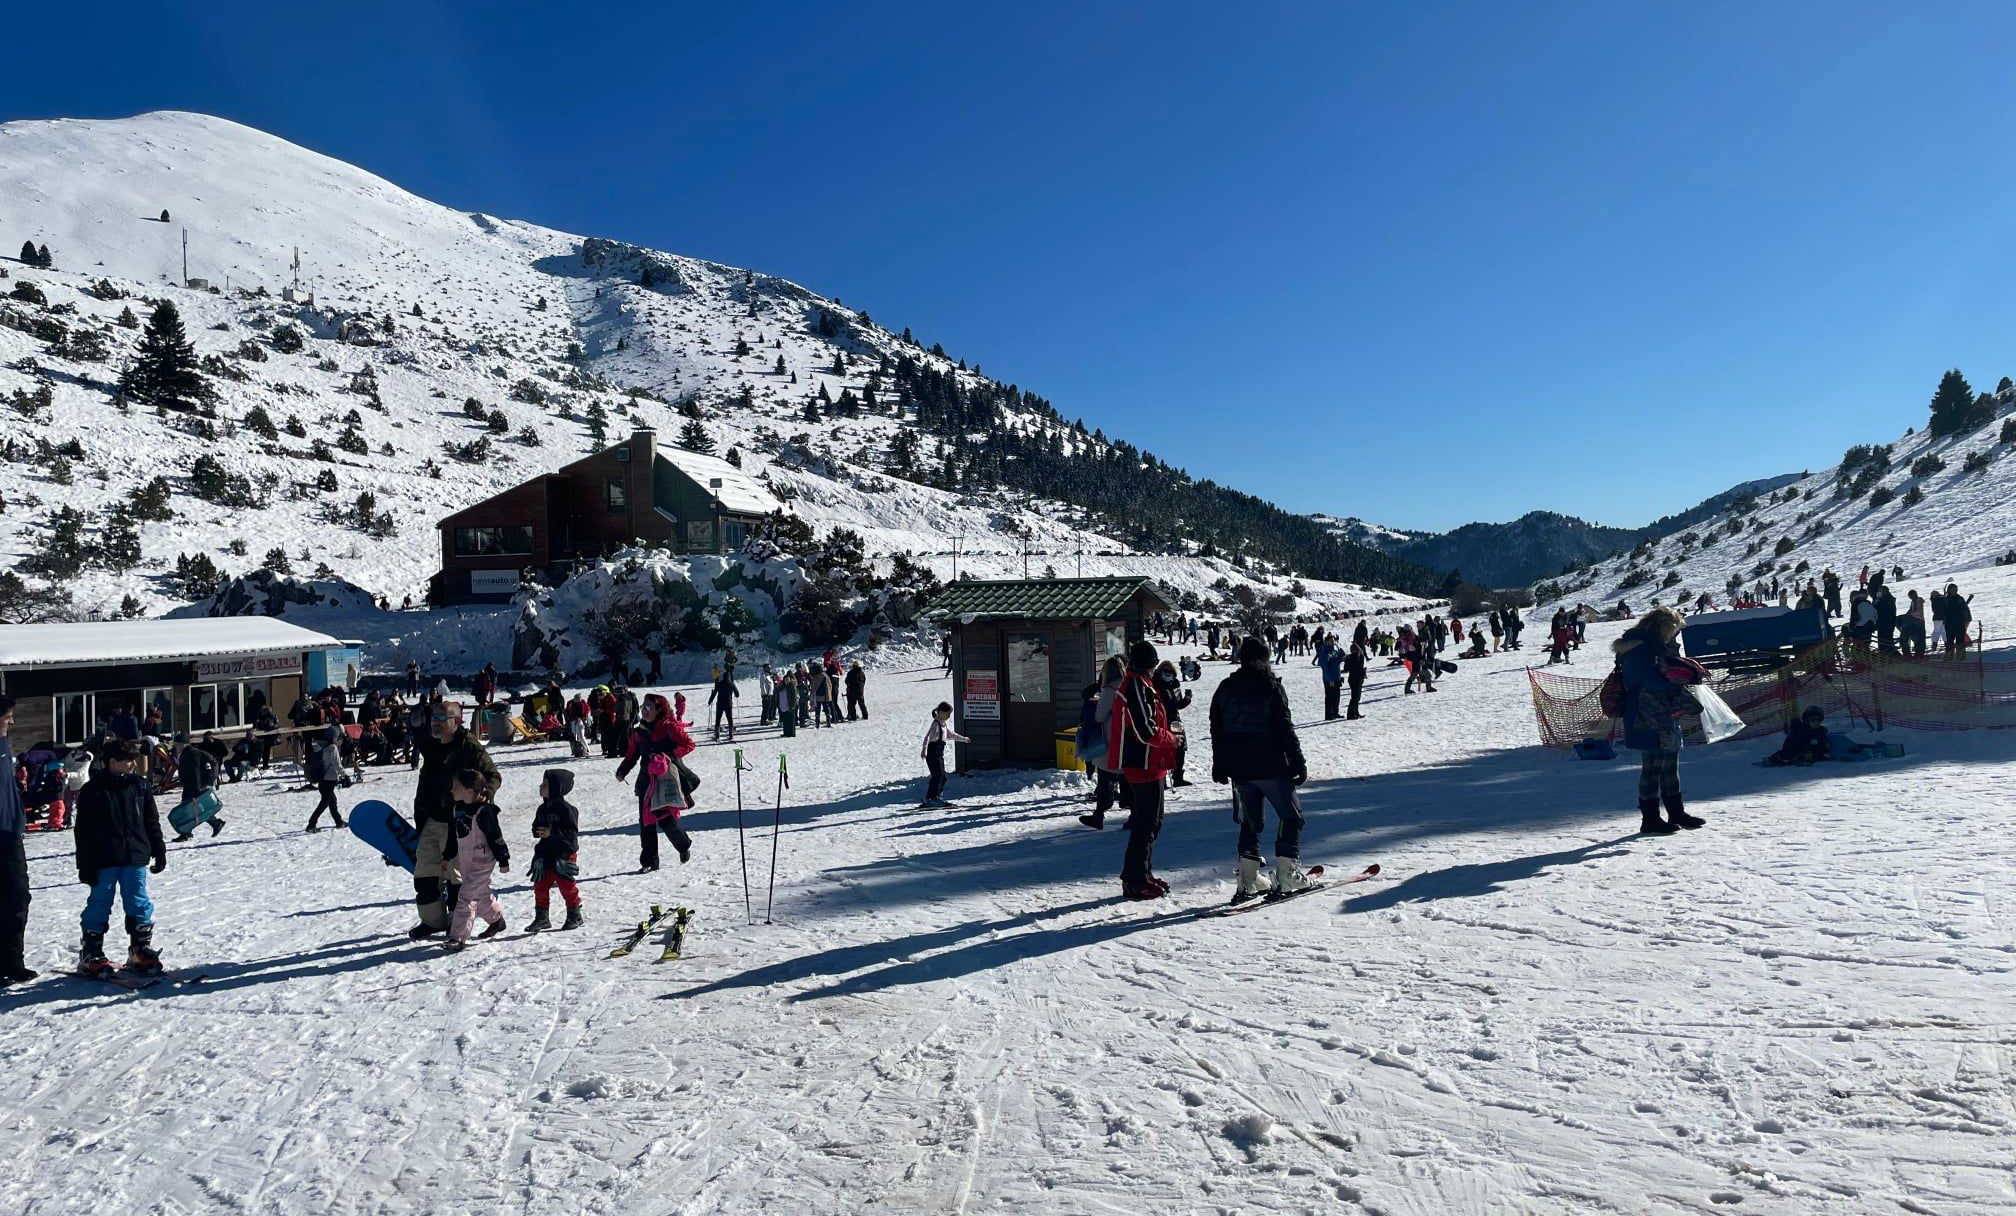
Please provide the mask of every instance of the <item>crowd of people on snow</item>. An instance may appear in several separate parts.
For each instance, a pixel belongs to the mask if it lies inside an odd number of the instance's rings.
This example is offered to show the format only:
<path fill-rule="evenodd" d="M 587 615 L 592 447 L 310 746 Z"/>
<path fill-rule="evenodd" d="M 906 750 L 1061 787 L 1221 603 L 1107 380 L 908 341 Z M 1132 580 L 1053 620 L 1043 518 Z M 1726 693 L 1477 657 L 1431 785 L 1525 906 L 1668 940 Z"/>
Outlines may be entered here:
<path fill-rule="evenodd" d="M 444 934 L 451 950 L 506 927 L 492 875 L 510 872 L 512 853 L 498 799 L 505 781 L 486 746 L 505 714 L 517 738 L 567 740 L 578 759 L 597 748 L 637 800 L 640 870 L 657 870 L 661 835 L 685 863 L 694 843 L 680 822 L 702 781 L 687 761 L 698 745 L 684 694 L 636 693 L 622 676 L 567 697 L 557 681 L 508 699 L 493 664 L 473 676 L 473 721 L 443 681 L 424 689 L 416 663 L 408 663 L 404 690 L 330 688 L 301 698 L 282 716 L 260 695 L 244 706 L 249 728 L 230 739 L 167 732 L 162 709 L 113 703 L 86 745 L 62 751 L 45 742 L 16 757 L 8 740 L 13 700 L 0 698 L 0 986 L 33 977 L 22 952 L 29 895 L 21 834 L 36 828 L 73 830 L 79 881 L 91 889 L 82 916 L 81 969 L 110 971 L 104 945 L 115 897 L 124 912 L 130 969 L 159 971 L 147 879 L 168 864 L 158 799 L 173 793 L 173 841 L 187 840 L 199 825 L 222 832 L 220 787 L 271 768 L 276 747 L 297 737 L 302 774 L 320 796 L 305 830 L 318 831 L 323 813 L 344 827 L 336 795 L 368 765 L 404 765 L 413 772 L 415 940 Z M 1303 816 L 1297 791 L 1309 775 L 1277 664 L 1305 656 L 1320 671 L 1325 720 L 1357 720 L 1372 658 L 1406 670 L 1401 693 L 1436 692 L 1436 679 L 1456 669 L 1443 654 L 1472 659 L 1521 648 L 1524 618 L 1509 604 L 1472 619 L 1431 612 L 1389 630 L 1359 619 L 1349 637 L 1322 626 L 1265 624 L 1253 632 L 1183 614 L 1156 614 L 1136 641 L 1083 690 L 1076 751 L 1094 785 L 1083 825 L 1098 831 L 1116 806 L 1127 813 L 1120 882 L 1127 898 L 1152 900 L 1169 892 L 1152 867 L 1168 789 L 1185 787 L 1199 657 L 1161 658 L 1153 640 L 1196 647 L 1234 663 L 1207 706 L 1213 781 L 1232 786 L 1239 826 L 1237 903 L 1310 885 L 1298 858 Z M 1639 756 L 1640 831 L 1665 835 L 1705 824 L 1685 809 L 1678 767 L 1683 719 L 1701 711 L 1708 671 L 1680 651 L 1681 612 L 1657 602 L 1612 644 L 1613 672 L 1602 688 L 1603 709 Z M 1863 568 L 1854 589 L 1829 568 L 1805 584 L 1730 585 L 1731 604 L 1796 603 L 1842 621 L 1848 636 L 1888 654 L 1961 656 L 1973 641 L 1971 599 L 1953 582 L 1899 605 L 1889 587 L 1904 571 Z M 757 724 L 782 736 L 867 718 L 865 668 L 830 649 L 817 659 L 756 668 Z M 582 925 L 574 771 L 555 767 L 542 774 L 530 826 L 535 932 L 549 928 L 550 893 L 560 891 L 567 930 Z M 922 807 L 945 807 L 952 746 L 972 741 L 954 729 L 952 704 L 937 704 L 919 749 L 928 774 Z M 1807 707 L 1765 764 L 1804 765 L 1828 759 L 1835 746 L 1818 707 Z M 737 739 L 738 655 L 730 649 L 715 666 L 706 705 L 714 741 Z M 1579 603 L 1554 610 L 1547 629 L 1548 664 L 1572 661 L 1598 611 Z M 1269 805 L 1277 818 L 1273 870 L 1264 869 L 1260 842 Z M 1706 594 L 1692 602 L 1698 612 L 1716 608 Z M 1628 602 L 1603 615 L 1630 619 Z"/>

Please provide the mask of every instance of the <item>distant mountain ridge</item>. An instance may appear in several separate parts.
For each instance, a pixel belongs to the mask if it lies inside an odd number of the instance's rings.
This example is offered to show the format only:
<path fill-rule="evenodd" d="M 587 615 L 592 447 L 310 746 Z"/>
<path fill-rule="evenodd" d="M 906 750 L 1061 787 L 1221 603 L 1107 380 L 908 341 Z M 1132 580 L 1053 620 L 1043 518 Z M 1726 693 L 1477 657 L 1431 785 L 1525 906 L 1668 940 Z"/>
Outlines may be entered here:
<path fill-rule="evenodd" d="M 1610 527 L 1551 511 L 1533 511 L 1505 523 L 1473 522 L 1444 533 L 1409 531 L 1369 523 L 1354 517 L 1312 516 L 1345 539 L 1436 570 L 1460 572 L 1466 580 L 1494 587 L 1523 586 L 1632 547 L 1649 538 L 1659 538 L 1721 513 L 1730 503 L 1777 490 L 1801 477 L 1797 474 L 1786 474 L 1741 483 L 1683 511 L 1638 528 Z"/>

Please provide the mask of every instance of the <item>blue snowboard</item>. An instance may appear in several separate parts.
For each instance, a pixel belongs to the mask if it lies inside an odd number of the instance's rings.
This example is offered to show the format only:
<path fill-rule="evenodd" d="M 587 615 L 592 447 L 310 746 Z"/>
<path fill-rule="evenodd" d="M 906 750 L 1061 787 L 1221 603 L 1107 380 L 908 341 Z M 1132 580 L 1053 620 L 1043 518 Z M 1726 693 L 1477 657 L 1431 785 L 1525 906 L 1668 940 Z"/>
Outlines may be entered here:
<path fill-rule="evenodd" d="M 412 872 L 415 868 L 419 833 L 393 806 L 381 800 L 366 800 L 354 806 L 348 825 L 353 834 L 380 852 L 388 861 Z"/>

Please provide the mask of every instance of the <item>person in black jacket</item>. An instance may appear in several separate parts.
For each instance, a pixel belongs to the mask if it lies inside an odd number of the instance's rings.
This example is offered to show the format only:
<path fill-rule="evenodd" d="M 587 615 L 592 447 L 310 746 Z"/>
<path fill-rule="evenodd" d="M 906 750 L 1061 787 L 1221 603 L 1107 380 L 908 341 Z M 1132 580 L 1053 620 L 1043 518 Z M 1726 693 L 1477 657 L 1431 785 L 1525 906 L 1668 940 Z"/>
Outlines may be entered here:
<path fill-rule="evenodd" d="M 1241 903 L 1268 892 L 1271 886 L 1262 875 L 1259 841 L 1268 801 L 1274 805 L 1279 823 L 1275 844 L 1276 866 L 1271 888 L 1276 896 L 1291 894 L 1310 885 L 1298 859 L 1303 816 L 1295 790 L 1307 779 L 1307 768 L 1284 689 L 1268 663 L 1266 643 L 1255 637 L 1243 640 L 1238 655 L 1241 666 L 1217 687 L 1210 708 L 1214 782 L 1232 784 L 1239 815 L 1239 883 L 1232 902 Z"/>
<path fill-rule="evenodd" d="M 418 940 L 447 930 L 450 920 L 448 908 L 455 903 L 461 882 L 454 825 L 455 803 L 450 790 L 455 772 L 466 769 L 480 772 L 491 797 L 504 782 L 487 750 L 463 727 L 461 703 L 444 699 L 430 707 L 431 734 L 416 746 L 421 760 L 413 806 L 413 824 L 419 835 L 413 883 L 420 922 L 408 935 Z"/>
<path fill-rule="evenodd" d="M 218 784 L 219 764 L 216 755 L 202 746 L 191 745 L 185 732 L 177 736 L 176 741 L 180 748 L 177 765 L 182 802 L 193 804 L 204 794 L 215 790 Z M 221 818 L 213 816 L 208 822 L 214 838 L 226 824 Z M 193 832 L 184 832 L 175 837 L 176 843 L 188 840 Z M 206 737 L 214 742 L 214 734 Z"/>
<path fill-rule="evenodd" d="M 1683 657 L 1677 641 L 1684 621 L 1672 608 L 1655 607 L 1613 642 L 1617 673 L 1623 686 L 1624 703 L 1621 717 L 1625 745 L 1642 753 L 1637 796 L 1643 834 L 1666 834 L 1703 827 L 1705 821 L 1685 811 L 1677 766 L 1682 739 L 1678 716 L 1699 712 L 1699 706 L 1685 686 L 1702 681 L 1701 667 Z M 1669 817 L 1660 818 L 1662 803 Z"/>
<path fill-rule="evenodd" d="M 1360 704 L 1366 676 L 1369 652 L 1368 643 L 1355 639 L 1344 661 L 1344 671 L 1350 695 L 1346 715 L 1347 720 L 1361 720 Z"/>
<path fill-rule="evenodd" d="M 149 868 L 157 874 L 166 869 L 165 847 L 157 805 L 145 779 L 137 772 L 142 752 L 138 742 L 122 739 L 109 747 L 105 768 L 82 788 L 73 822 L 78 879 L 92 889 L 83 911 L 79 971 L 95 975 L 113 970 L 102 949 L 114 894 L 122 898 L 129 945 L 128 965 L 136 971 L 160 971 L 160 959 L 153 947 L 153 906 L 148 895 L 146 878 Z"/>
<path fill-rule="evenodd" d="M 1824 711 L 1818 706 L 1808 706 L 1799 719 L 1788 724 L 1785 731 L 1785 741 L 1780 750 L 1762 761 L 1766 766 L 1809 765 L 1831 758 L 1831 741 L 1824 724 Z"/>
<path fill-rule="evenodd" d="M 868 712 L 865 701 L 866 672 L 858 658 L 852 662 L 845 676 L 845 689 L 848 721 L 856 721 L 857 711 L 861 720 L 868 719 Z"/>
<path fill-rule="evenodd" d="M 1172 731 L 1177 739 L 1175 764 L 1170 776 L 1170 787 L 1177 788 L 1193 785 L 1184 776 L 1187 753 L 1187 735 L 1181 723 L 1181 712 L 1192 703 L 1194 693 L 1183 688 L 1180 673 L 1173 662 L 1164 659 L 1155 670 L 1153 678 L 1156 691 L 1162 702 Z"/>
<path fill-rule="evenodd" d="M 34 979 L 39 974 L 25 966 L 25 933 L 31 901 L 31 887 L 24 845 L 26 818 L 16 777 L 16 762 L 8 736 L 13 724 L 14 699 L 0 694 L 0 988 Z"/>
<path fill-rule="evenodd" d="M 530 873 L 534 883 L 535 915 L 527 932 L 550 929 L 549 906 L 551 889 L 558 887 L 567 910 L 562 929 L 575 929 L 583 924 L 583 912 L 576 880 L 579 842 L 578 811 L 565 799 L 575 784 L 571 770 L 557 768 L 546 771 L 540 786 L 541 803 L 535 814 L 531 830 L 536 841 Z"/>

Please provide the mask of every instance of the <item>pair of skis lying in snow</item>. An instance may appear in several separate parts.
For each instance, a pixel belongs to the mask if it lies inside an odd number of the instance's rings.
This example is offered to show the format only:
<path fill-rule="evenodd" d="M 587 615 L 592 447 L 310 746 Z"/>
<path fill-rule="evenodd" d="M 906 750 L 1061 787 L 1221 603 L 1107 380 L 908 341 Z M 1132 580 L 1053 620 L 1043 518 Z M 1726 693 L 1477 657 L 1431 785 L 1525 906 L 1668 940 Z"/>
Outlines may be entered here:
<path fill-rule="evenodd" d="M 1271 891 L 1239 902 L 1216 906 L 1206 910 L 1202 915 L 1219 916 L 1235 915 L 1278 904 L 1333 886 L 1350 884 L 1376 877 L 1381 871 L 1380 865 L 1374 862 L 1360 872 L 1332 882 L 1314 881 L 1321 878 L 1325 869 L 1320 865 L 1309 868 L 1305 873 L 1312 881 L 1306 886 L 1295 891 L 1283 893 Z"/>
<path fill-rule="evenodd" d="M 673 923 L 658 961 L 672 961 L 681 958 L 686 934 L 693 911 L 685 906 L 668 909 L 653 904 L 646 919 L 640 922 L 625 940 L 609 953 L 611 959 L 626 957 L 636 949 L 655 928 L 669 917 Z"/>

